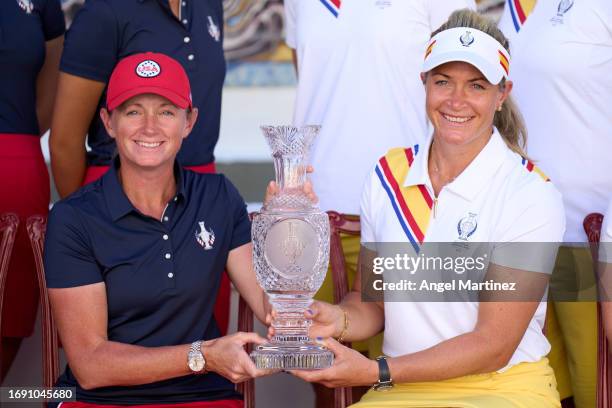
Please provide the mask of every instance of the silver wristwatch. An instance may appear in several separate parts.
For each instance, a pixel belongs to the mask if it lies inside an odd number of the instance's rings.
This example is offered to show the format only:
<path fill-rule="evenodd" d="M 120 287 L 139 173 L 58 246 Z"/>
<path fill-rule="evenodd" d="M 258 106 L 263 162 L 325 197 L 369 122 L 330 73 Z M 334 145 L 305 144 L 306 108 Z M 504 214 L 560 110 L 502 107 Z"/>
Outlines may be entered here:
<path fill-rule="evenodd" d="M 205 372 L 206 361 L 203 354 L 201 350 L 202 341 L 196 341 L 191 344 L 190 350 L 188 354 L 188 365 L 192 372 L 196 374 L 201 374 Z"/>

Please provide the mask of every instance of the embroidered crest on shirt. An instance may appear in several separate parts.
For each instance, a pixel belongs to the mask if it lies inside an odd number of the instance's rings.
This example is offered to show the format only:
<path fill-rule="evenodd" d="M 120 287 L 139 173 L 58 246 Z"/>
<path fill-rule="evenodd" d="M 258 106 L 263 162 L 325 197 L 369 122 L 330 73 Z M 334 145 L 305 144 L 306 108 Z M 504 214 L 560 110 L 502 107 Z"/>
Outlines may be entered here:
<path fill-rule="evenodd" d="M 550 20 L 553 24 L 553 25 L 564 24 L 564 17 L 567 12 L 572 8 L 574 4 L 574 0 L 561 0 L 557 8 L 557 15 Z"/>
<path fill-rule="evenodd" d="M 31 0 L 17 0 L 17 2 L 20 8 L 24 10 L 27 14 L 31 14 L 34 8 L 34 6 Z"/>
<path fill-rule="evenodd" d="M 474 43 L 475 40 L 473 36 L 470 31 L 466 31 L 462 36 L 461 34 L 460 40 L 461 44 L 465 47 L 469 47 L 470 45 Z"/>
<path fill-rule="evenodd" d="M 375 2 L 375 6 L 380 9 L 384 9 L 392 6 L 392 1 L 390 0 L 376 0 Z"/>
<path fill-rule="evenodd" d="M 467 213 L 469 214 L 458 221 L 457 228 L 459 236 L 458 239 L 460 240 L 467 241 L 470 236 L 476 231 L 477 227 L 477 218 L 476 220 L 477 215 L 473 213 Z"/>
<path fill-rule="evenodd" d="M 207 16 L 207 24 L 208 32 L 213 39 L 217 42 L 221 41 L 220 40 L 221 32 L 219 28 L 215 23 L 211 16 Z"/>
<path fill-rule="evenodd" d="M 212 229 L 206 229 L 204 221 L 199 221 L 199 231 L 196 231 L 195 235 L 197 243 L 205 249 L 203 250 L 208 250 L 212 249 L 215 241 L 215 235 Z"/>
<path fill-rule="evenodd" d="M 146 60 L 137 65 L 136 70 L 136 74 L 141 77 L 150 78 L 158 76 L 161 72 L 161 68 L 158 63 L 152 60 Z"/>
<path fill-rule="evenodd" d="M 341 0 L 320 0 L 320 1 L 327 9 L 333 16 L 337 18 L 339 14 L 341 5 Z"/>

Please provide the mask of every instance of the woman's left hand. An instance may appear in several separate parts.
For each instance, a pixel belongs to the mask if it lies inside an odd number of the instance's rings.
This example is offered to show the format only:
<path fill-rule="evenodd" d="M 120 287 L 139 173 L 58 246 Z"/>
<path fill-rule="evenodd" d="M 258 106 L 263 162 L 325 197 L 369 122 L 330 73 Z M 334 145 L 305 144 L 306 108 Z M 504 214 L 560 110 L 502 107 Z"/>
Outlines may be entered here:
<path fill-rule="evenodd" d="M 275 181 L 270 181 L 266 189 L 266 192 L 264 200 L 264 205 L 268 203 L 274 196 L 278 194 L 279 189 Z M 311 180 L 306 180 L 303 190 L 313 204 L 315 204 L 318 202 L 318 198 L 314 192 L 313 186 Z M 314 172 L 313 166 L 308 165 L 305 172 L 309 174 Z"/>
<path fill-rule="evenodd" d="M 353 349 L 344 346 L 332 338 L 328 338 L 323 340 L 317 340 L 318 343 L 323 345 L 333 352 L 335 356 L 333 365 L 329 368 L 321 370 L 292 370 L 290 373 L 306 381 L 320 383 L 327 387 L 332 388 L 344 386 L 357 386 L 372 385 L 378 381 L 378 366 L 376 361 L 369 359 Z"/>

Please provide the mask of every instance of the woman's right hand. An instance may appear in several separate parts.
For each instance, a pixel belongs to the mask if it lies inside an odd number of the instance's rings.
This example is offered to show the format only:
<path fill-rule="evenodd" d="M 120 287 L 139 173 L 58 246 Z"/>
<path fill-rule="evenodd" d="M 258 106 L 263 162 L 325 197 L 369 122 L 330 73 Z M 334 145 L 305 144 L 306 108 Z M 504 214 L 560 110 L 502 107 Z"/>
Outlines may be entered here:
<path fill-rule="evenodd" d="M 342 332 L 344 328 L 344 311 L 340 306 L 318 301 L 313 301 L 309 308 L 304 312 L 304 316 L 313 321 L 309 329 L 309 338 L 323 337 L 321 338 L 332 337 L 337 338 Z M 275 311 L 273 310 L 266 315 L 266 323 L 269 325 L 268 330 L 268 338 L 271 339 L 274 335 L 275 331 L 272 325 L 275 315 Z"/>
<path fill-rule="evenodd" d="M 247 343 L 262 344 L 267 341 L 256 333 L 239 332 L 211 340 L 203 342 L 202 351 L 206 360 L 206 371 L 213 371 L 235 383 L 239 383 L 249 379 L 259 377 L 273 373 L 276 370 L 263 370 L 257 369 L 244 348 Z"/>
<path fill-rule="evenodd" d="M 305 311 L 305 317 L 312 319 L 312 324 L 309 329 L 309 335 L 311 338 L 322 337 L 324 338 L 329 337 L 337 338 L 342 334 L 345 324 L 344 310 L 339 306 L 319 301 L 315 301 L 311 304 L 310 308 Z"/>

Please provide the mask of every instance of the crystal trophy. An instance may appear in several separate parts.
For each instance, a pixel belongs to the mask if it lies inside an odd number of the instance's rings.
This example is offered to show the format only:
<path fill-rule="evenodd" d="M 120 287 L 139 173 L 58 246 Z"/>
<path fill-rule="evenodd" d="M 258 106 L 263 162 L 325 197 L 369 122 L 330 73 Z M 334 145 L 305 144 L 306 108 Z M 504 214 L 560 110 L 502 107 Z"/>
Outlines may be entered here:
<path fill-rule="evenodd" d="M 327 270 L 329 258 L 329 220 L 327 214 L 316 207 L 303 192 L 303 186 L 306 180 L 306 159 L 311 145 L 320 128 L 316 126 L 293 127 L 289 126 L 263 126 L 262 130 L 271 149 L 275 168 L 275 176 L 279 191 L 254 218 L 252 226 L 253 259 L 257 280 L 266 293 L 276 313 L 272 326 L 276 333 L 268 343 L 258 346 L 249 354 L 259 369 L 320 369 L 330 367 L 333 361 L 333 353 L 323 346 L 312 341 L 307 334 L 311 321 L 303 315 L 312 302 L 312 298 L 322 284 Z"/>

